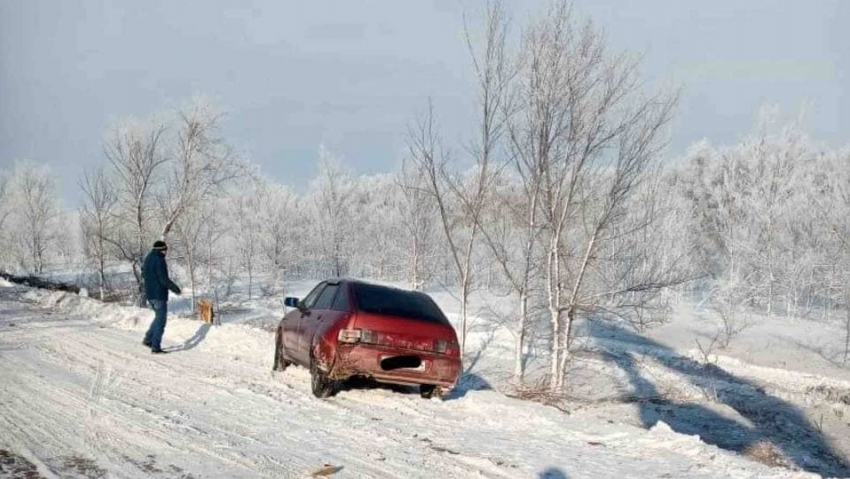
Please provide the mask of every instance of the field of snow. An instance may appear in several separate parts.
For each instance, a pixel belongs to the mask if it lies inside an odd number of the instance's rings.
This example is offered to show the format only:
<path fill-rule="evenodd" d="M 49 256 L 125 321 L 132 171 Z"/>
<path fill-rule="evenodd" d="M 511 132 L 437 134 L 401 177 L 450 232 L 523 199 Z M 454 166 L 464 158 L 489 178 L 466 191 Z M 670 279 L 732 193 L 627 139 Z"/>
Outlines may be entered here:
<path fill-rule="evenodd" d="M 273 335 L 267 330 L 282 315 L 281 297 L 228 304 L 220 327 L 192 320 L 185 298 L 175 298 L 163 345 L 173 353 L 156 357 L 139 343 L 152 315 L 148 310 L 101 302 L 73 295 L 32 290 L 0 283 L 0 477 L 308 477 L 320 470 L 335 477 L 485 477 L 492 478 L 669 477 L 850 477 L 846 459 L 850 446 L 850 374 L 825 353 L 839 334 L 827 324 L 771 320 L 757 322 L 726 350 L 704 362 L 693 339 L 711 331 L 712 324 L 698 312 L 684 307 L 672 322 L 642 335 L 603 322 L 583 324 L 581 345 L 571 367 L 568 393 L 553 407 L 512 397 L 506 374 L 510 370 L 511 334 L 479 315 L 469 341 L 474 364 L 448 400 L 422 400 L 414 390 L 353 385 L 329 400 L 318 400 L 310 392 L 308 371 L 297 367 L 278 374 L 271 371 Z M 448 314 L 458 309 L 450 294 L 432 293 Z M 304 296 L 312 283 L 287 284 L 287 295 Z M 479 310 L 505 300 L 478 295 L 475 307 Z M 532 377 L 546 362 L 532 357 L 529 362 Z"/>

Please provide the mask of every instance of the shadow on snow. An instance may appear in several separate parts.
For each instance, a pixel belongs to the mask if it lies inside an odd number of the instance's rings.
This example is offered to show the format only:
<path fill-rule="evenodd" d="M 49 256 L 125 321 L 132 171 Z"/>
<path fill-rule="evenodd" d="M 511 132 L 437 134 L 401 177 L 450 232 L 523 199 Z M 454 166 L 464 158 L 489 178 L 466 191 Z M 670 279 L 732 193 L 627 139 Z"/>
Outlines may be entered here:
<path fill-rule="evenodd" d="M 662 420 L 678 433 L 699 436 L 705 442 L 724 449 L 757 457 L 764 462 L 771 463 L 771 458 L 759 455 L 759 448 L 766 440 L 802 470 L 835 477 L 850 477 L 850 466 L 815 427 L 805 413 L 790 403 L 767 393 L 758 384 L 736 376 L 713 364 L 706 365 L 678 354 L 671 348 L 616 325 L 595 321 L 588 321 L 591 336 L 608 339 L 615 339 L 632 351 L 616 352 L 602 351 L 603 359 L 615 364 L 625 372 L 634 390 L 634 397 L 629 399 L 637 404 L 643 426 L 649 428 Z M 702 404 L 682 403 L 665 397 L 652 382 L 642 375 L 634 353 L 643 354 L 647 348 L 651 348 L 670 358 L 659 361 L 666 367 L 682 375 L 695 386 L 702 388 L 709 384 L 715 385 L 717 402 L 731 408 L 751 423 L 751 427 L 726 417 Z"/>
<path fill-rule="evenodd" d="M 548 468 L 544 471 L 538 475 L 538 479 L 568 479 L 568 475 L 560 469 L 552 467 L 553 468 Z"/>
<path fill-rule="evenodd" d="M 212 326 L 211 324 L 207 323 L 203 323 L 194 334 L 192 337 L 185 341 L 182 345 L 169 349 L 170 352 L 185 351 L 190 350 L 198 346 L 206 337 Z"/>

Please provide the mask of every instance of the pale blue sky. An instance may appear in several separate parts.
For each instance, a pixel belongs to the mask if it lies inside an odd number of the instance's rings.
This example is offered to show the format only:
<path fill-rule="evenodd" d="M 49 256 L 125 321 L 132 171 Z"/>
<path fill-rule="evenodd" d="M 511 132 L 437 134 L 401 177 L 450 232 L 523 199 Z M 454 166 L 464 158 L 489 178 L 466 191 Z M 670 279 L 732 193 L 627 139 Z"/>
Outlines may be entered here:
<path fill-rule="evenodd" d="M 480 11 L 481 1 L 434 0 L 270 2 L 204 1 L 84 1 L 0 0 L 0 168 L 10 167 L 16 159 L 27 158 L 50 164 L 59 176 L 63 196 L 70 207 L 78 202 L 77 180 L 83 169 L 105 162 L 100 145 L 108 124 L 125 115 L 143 116 L 179 104 L 197 92 L 214 98 L 228 111 L 224 134 L 271 177 L 300 189 L 314 175 L 319 144 L 324 144 L 358 174 L 392 170 L 402 156 L 406 126 L 433 96 L 445 137 L 458 142 L 470 132 L 473 120 L 470 63 L 462 37 L 462 11 Z M 685 89 L 672 132 L 671 156 L 681 154 L 690 143 L 705 137 L 714 143 L 735 141 L 749 130 L 756 110 L 765 103 L 778 103 L 788 115 L 808 104 L 808 127 L 813 136 L 831 145 L 847 144 L 850 127 L 850 97 L 845 93 L 850 67 L 850 3 L 841 0 L 783 1 L 575 0 L 576 11 L 591 18 L 608 33 L 614 48 L 644 54 L 643 75 L 649 85 L 680 85 Z M 548 1 L 508 2 L 516 30 L 531 12 L 540 12 Z"/>

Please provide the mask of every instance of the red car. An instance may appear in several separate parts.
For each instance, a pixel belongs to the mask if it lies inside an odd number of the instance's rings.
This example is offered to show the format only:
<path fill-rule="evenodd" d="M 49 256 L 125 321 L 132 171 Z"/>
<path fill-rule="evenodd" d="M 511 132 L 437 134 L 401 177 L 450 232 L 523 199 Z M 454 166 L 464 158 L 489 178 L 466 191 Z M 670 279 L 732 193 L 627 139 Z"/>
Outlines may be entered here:
<path fill-rule="evenodd" d="M 319 284 L 304 299 L 286 298 L 285 305 L 295 308 L 282 319 L 276 334 L 274 370 L 283 370 L 293 363 L 310 368 L 312 391 L 318 397 L 328 397 L 336 393 L 339 382 L 354 377 L 364 377 L 385 383 L 419 386 L 421 396 L 425 398 L 442 395 L 454 386 L 461 371 L 460 354 L 456 332 L 433 300 L 426 294 L 351 280 L 329 280 Z"/>

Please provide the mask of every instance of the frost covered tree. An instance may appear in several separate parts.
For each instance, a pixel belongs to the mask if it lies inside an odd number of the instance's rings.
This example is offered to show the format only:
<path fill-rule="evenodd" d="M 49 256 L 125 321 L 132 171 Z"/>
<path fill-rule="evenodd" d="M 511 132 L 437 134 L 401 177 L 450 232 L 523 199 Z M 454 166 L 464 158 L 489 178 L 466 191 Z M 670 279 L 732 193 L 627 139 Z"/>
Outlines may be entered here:
<path fill-rule="evenodd" d="M 605 36 L 589 22 L 579 23 L 567 2 L 558 2 L 543 19 L 534 23 L 526 33 L 523 51 L 526 61 L 521 77 L 519 98 L 521 122 L 515 127 L 514 141 L 527 157 L 522 173 L 523 178 L 540 177 L 540 205 L 545 253 L 544 270 L 551 326 L 550 389 L 561 390 L 569 356 L 573 327 L 578 316 L 596 311 L 599 303 L 612 295 L 663 285 L 608 284 L 600 280 L 602 253 L 606 244 L 623 235 L 640 233 L 617 228 L 637 199 L 636 192 L 654 170 L 663 142 L 663 128 L 670 120 L 677 98 L 664 92 L 646 96 L 642 93 L 637 73 L 638 61 L 628 55 L 609 52 Z"/>
<path fill-rule="evenodd" d="M 452 172 L 449 167 L 449 156 L 441 143 L 431 102 L 425 115 L 408 131 L 408 146 L 414 171 L 423 177 L 425 185 L 438 214 L 450 261 L 459 284 L 461 351 L 465 352 L 468 333 L 469 299 L 475 287 L 475 268 L 476 244 L 480 239 L 484 208 L 494 181 L 494 169 L 506 161 L 499 156 L 505 152 L 504 141 L 507 129 L 506 113 L 510 82 L 514 73 L 513 66 L 506 50 L 507 25 L 506 14 L 500 2 L 488 3 L 484 18 L 483 27 L 479 36 L 465 24 L 465 37 L 471 58 L 476 81 L 477 95 L 476 113 L 477 117 L 476 132 L 465 149 L 475 166 L 465 173 Z"/>
<path fill-rule="evenodd" d="M 202 280 L 202 274 L 206 273 L 211 281 L 212 277 L 213 257 L 218 258 L 218 251 L 214 256 L 212 249 L 218 240 L 224 233 L 221 222 L 217 217 L 220 213 L 219 208 L 219 202 L 209 200 L 184 210 L 174 224 L 172 234 L 175 238 L 173 249 L 179 253 L 177 256 L 186 267 L 191 294 L 191 307 L 195 311 Z"/>
<path fill-rule="evenodd" d="M 473 262 L 474 248 L 478 233 L 478 222 L 472 219 L 480 215 L 485 189 L 481 180 L 486 171 L 480 169 L 469 177 L 453 176 L 446 168 L 447 156 L 437 132 L 431 103 L 425 116 L 414 126 L 410 128 L 408 142 L 411 159 L 424 174 L 426 179 L 427 189 L 437 207 L 438 216 L 447 245 L 449 259 L 459 282 L 461 353 L 465 353 L 465 346 L 468 333 L 468 312 L 469 298 L 473 288 Z M 459 196 L 463 196 L 464 204 L 460 204 Z"/>
<path fill-rule="evenodd" d="M 823 225 L 825 234 L 831 241 L 822 248 L 831 258 L 831 263 L 827 268 L 823 268 L 827 273 L 820 289 L 826 298 L 825 308 L 827 312 L 836 304 L 843 305 L 843 314 L 840 319 L 844 330 L 842 361 L 846 366 L 850 360 L 850 150 L 845 149 L 821 157 L 822 168 L 814 175 L 813 204 L 818 218 Z"/>
<path fill-rule="evenodd" d="M 486 245 L 513 293 L 517 295 L 518 311 L 514 332 L 515 337 L 514 358 L 514 381 L 520 383 L 524 374 L 524 344 L 530 317 L 530 297 L 532 293 L 532 277 L 538 265 L 539 223 L 540 176 L 535 173 L 523 176 L 524 149 L 516 142 L 517 136 L 512 124 L 513 116 L 518 110 L 517 99 L 520 91 L 512 85 L 521 65 L 507 52 L 508 20 L 500 2 L 488 3 L 481 38 L 476 42 L 470 29 L 466 29 L 466 39 L 475 69 L 478 89 L 479 135 L 471 150 L 476 160 L 480 191 L 474 199 L 480 203 L 469 201 L 464 194 L 459 195 L 469 209 Z"/>
<path fill-rule="evenodd" d="M 404 242 L 407 246 L 406 271 L 406 279 L 413 289 L 421 290 L 430 279 L 433 269 L 430 265 L 434 257 L 436 249 L 433 244 L 435 239 L 434 231 L 436 216 L 436 205 L 428 191 L 425 173 L 421 167 L 406 160 L 397 173 L 396 182 L 400 196 L 398 205 L 400 218 L 399 222 L 404 231 Z"/>
<path fill-rule="evenodd" d="M 111 237 L 106 240 L 114 247 L 119 259 L 129 264 L 140 292 L 142 283 L 141 264 L 145 255 L 157 234 L 156 221 L 156 187 L 164 174 L 163 169 L 168 160 L 165 150 L 165 138 L 166 126 L 165 122 L 155 117 L 146 122 L 131 119 L 123 120 L 112 127 L 103 146 L 106 157 L 111 167 L 111 181 L 115 189 L 116 197 L 116 227 Z"/>
<path fill-rule="evenodd" d="M 1 231 L 10 212 L 8 189 L 8 177 L 5 171 L 0 170 L 0 229 Z"/>
<path fill-rule="evenodd" d="M 600 249 L 597 280 L 604 292 L 605 300 L 597 302 L 591 310 L 601 316 L 617 318 L 641 333 L 654 325 L 665 322 L 669 316 L 671 303 L 674 297 L 673 288 L 694 278 L 697 274 L 690 265 L 690 250 L 679 231 L 688 213 L 679 203 L 673 186 L 675 178 L 665 174 L 657 167 L 636 190 L 634 199 L 623 218 L 612 227 L 609 239 Z"/>
<path fill-rule="evenodd" d="M 516 295 L 517 305 L 516 323 L 512 327 L 515 339 L 514 350 L 514 365 L 513 376 L 515 383 L 521 383 L 524 377 L 525 355 L 525 342 L 534 312 L 532 302 L 539 293 L 540 283 L 536 279 L 540 270 L 540 240 L 541 234 L 539 206 L 539 181 L 533 180 L 519 182 L 510 176 L 499 181 L 494 188 L 479 219 L 483 238 L 492 259 L 500 270 L 509 287 L 510 293 Z"/>
<path fill-rule="evenodd" d="M 176 112 L 176 137 L 168 159 L 168 172 L 163 178 L 163 185 L 158 200 L 162 224 L 161 237 L 166 237 L 177 220 L 187 211 L 221 193 L 226 186 L 238 178 L 247 174 L 247 166 L 233 151 L 220 135 L 219 128 L 223 115 L 209 100 L 198 97 Z"/>
<path fill-rule="evenodd" d="M 319 152 L 319 169 L 318 176 L 311 185 L 310 197 L 315 213 L 314 219 L 311 223 L 317 236 L 312 239 L 318 243 L 322 260 L 329 266 L 332 275 L 339 277 L 347 274 L 350 260 L 348 238 L 352 228 L 351 216 L 353 212 L 351 202 L 355 192 L 355 187 L 350 174 L 330 152 L 322 146 Z"/>
<path fill-rule="evenodd" d="M 404 279 L 401 274 L 404 269 L 403 259 L 405 255 L 402 236 L 402 222 L 413 220 L 399 216 L 399 192 L 391 175 L 385 174 L 378 174 L 367 176 L 361 176 L 354 180 L 355 184 L 351 198 L 351 222 L 358 226 L 350 230 L 348 241 L 356 255 L 350 255 L 350 274 L 361 275 L 387 281 L 396 281 Z"/>
<path fill-rule="evenodd" d="M 264 260 L 273 274 L 273 281 L 278 281 L 282 273 L 293 266 L 298 256 L 298 241 L 297 236 L 299 199 L 297 195 L 287 187 L 268 181 L 260 181 L 257 187 L 257 193 L 260 198 L 259 210 L 255 213 L 259 216 L 260 234 L 260 246 Z"/>
<path fill-rule="evenodd" d="M 261 207 L 259 203 L 260 197 L 254 189 L 235 193 L 231 199 L 230 204 L 229 219 L 231 224 L 235 227 L 231 236 L 233 241 L 230 247 L 235 254 L 240 266 L 247 276 L 247 294 L 249 300 L 253 297 L 255 277 L 257 273 L 259 256 L 261 251 L 261 242 L 262 226 L 256 213 Z"/>
<path fill-rule="evenodd" d="M 12 210 L 11 205 L 11 196 L 9 192 L 9 178 L 7 172 L 0 170 L 0 248 L 3 252 L 0 256 L 0 269 L 10 259 L 6 257 L 12 247 L 9 245 L 8 230 L 6 227 L 7 222 Z"/>
<path fill-rule="evenodd" d="M 759 307 L 769 316 L 780 311 L 791 318 L 809 315 L 819 300 L 817 291 L 826 280 L 822 275 L 831 260 L 824 252 L 832 249 L 826 240 L 825 219 L 811 213 L 823 210 L 818 205 L 828 204 L 834 209 L 837 199 L 820 195 L 823 173 L 834 169 L 815 153 L 815 149 L 796 121 L 778 125 L 774 109 L 761 114 L 755 131 L 739 143 L 715 148 L 703 143 L 691 149 L 685 159 L 686 166 L 675 174 L 678 180 L 677 187 L 692 214 L 684 222 L 694 253 L 694 261 L 706 276 L 705 287 L 709 296 L 715 291 L 728 291 L 730 287 L 745 288 L 746 307 Z"/>
<path fill-rule="evenodd" d="M 194 98 L 185 106 L 173 112 L 160 112 L 146 121 L 124 119 L 112 126 L 104 143 L 104 152 L 111 167 L 108 174 L 116 195 L 115 215 L 116 223 L 111 236 L 107 240 L 120 260 L 129 263 L 140 292 L 142 284 L 140 266 L 154 239 L 165 239 L 183 215 L 192 213 L 194 208 L 201 208 L 216 195 L 221 194 L 225 187 L 240 177 L 249 174 L 248 166 L 221 137 L 219 129 L 223 115 L 208 99 Z"/>
<path fill-rule="evenodd" d="M 843 320 L 845 336 L 844 340 L 843 363 L 846 365 L 850 359 L 850 151 L 844 151 L 838 155 L 836 161 L 838 165 L 837 171 L 842 173 L 836 177 L 837 183 L 835 189 L 837 210 L 833 216 L 828 226 L 833 232 L 843 252 L 841 259 L 844 271 L 844 289 L 843 293 L 844 307 L 844 316 Z"/>
<path fill-rule="evenodd" d="M 55 250 L 57 229 L 56 221 L 60 214 L 54 177 L 48 167 L 29 162 L 18 163 L 13 171 L 8 185 L 11 205 L 10 219 L 13 232 L 13 243 L 19 252 L 19 263 L 26 270 L 39 274 L 43 273 L 51 254 Z"/>
<path fill-rule="evenodd" d="M 80 183 L 80 187 L 84 194 L 84 202 L 80 210 L 80 218 L 81 226 L 84 237 L 84 250 L 87 257 L 94 265 L 97 273 L 99 294 L 101 300 L 105 299 L 107 284 L 106 268 L 111 254 L 111 250 L 108 240 L 114 233 L 116 225 L 116 215 L 117 195 L 103 169 L 98 169 L 84 175 Z"/>

